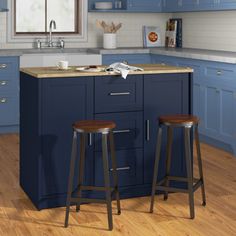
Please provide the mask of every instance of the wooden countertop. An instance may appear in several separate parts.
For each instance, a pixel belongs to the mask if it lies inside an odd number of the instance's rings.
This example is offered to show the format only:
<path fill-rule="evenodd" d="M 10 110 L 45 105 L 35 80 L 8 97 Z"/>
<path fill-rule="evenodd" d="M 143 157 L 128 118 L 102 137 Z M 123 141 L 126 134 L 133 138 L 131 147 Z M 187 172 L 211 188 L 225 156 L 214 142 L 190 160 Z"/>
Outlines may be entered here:
<path fill-rule="evenodd" d="M 60 70 L 55 67 L 41 67 L 23 68 L 22 67 L 20 71 L 37 78 L 54 78 L 71 77 L 75 77 L 94 76 L 100 76 L 117 75 L 116 73 L 112 72 L 103 72 L 105 71 L 97 72 L 90 72 L 78 71 L 75 69 L 80 67 L 72 66 L 74 67 L 71 67 L 67 70 Z M 181 67 L 169 66 L 161 64 L 141 64 L 137 65 L 133 65 L 140 67 L 144 69 L 144 71 L 140 71 L 130 72 L 129 74 L 156 74 L 177 73 L 192 73 L 194 69 L 187 67 Z M 99 66 L 99 68 L 104 69 L 105 67 L 103 66 Z"/>

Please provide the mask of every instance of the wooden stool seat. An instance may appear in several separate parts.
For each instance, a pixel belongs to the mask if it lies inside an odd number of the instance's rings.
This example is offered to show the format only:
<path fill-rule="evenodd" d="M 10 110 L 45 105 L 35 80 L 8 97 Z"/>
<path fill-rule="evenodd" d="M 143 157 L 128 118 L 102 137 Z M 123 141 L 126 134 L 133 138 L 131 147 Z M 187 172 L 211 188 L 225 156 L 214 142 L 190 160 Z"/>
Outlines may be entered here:
<path fill-rule="evenodd" d="M 108 132 L 114 128 L 116 127 L 116 125 L 113 121 L 95 120 L 83 120 L 81 121 L 76 122 L 73 124 L 73 128 L 78 132 L 81 133 L 101 133 Z"/>
<path fill-rule="evenodd" d="M 187 115 L 183 114 L 185 115 L 172 115 L 160 116 L 159 118 L 159 122 L 160 124 L 171 125 L 178 125 L 182 126 L 189 125 L 197 125 L 199 122 L 199 118 L 195 116 L 191 115 Z"/>

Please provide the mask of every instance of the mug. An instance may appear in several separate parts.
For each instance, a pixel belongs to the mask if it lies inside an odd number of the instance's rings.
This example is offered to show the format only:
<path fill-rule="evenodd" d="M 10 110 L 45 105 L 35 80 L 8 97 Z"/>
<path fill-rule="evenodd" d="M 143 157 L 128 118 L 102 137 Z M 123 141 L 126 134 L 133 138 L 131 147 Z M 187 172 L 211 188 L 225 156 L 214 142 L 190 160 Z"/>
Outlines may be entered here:
<path fill-rule="evenodd" d="M 67 70 L 68 69 L 68 65 L 69 65 L 68 61 L 59 61 L 57 65 L 58 68 L 63 70 Z"/>

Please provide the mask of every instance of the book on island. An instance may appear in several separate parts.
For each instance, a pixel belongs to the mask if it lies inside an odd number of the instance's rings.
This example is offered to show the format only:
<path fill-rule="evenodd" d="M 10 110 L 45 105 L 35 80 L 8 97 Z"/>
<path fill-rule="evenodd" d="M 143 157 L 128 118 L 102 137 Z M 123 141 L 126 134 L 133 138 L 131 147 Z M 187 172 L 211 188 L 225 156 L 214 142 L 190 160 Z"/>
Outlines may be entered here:
<path fill-rule="evenodd" d="M 143 41 L 144 47 L 157 47 L 161 46 L 161 31 L 159 27 L 153 26 L 143 26 Z"/>

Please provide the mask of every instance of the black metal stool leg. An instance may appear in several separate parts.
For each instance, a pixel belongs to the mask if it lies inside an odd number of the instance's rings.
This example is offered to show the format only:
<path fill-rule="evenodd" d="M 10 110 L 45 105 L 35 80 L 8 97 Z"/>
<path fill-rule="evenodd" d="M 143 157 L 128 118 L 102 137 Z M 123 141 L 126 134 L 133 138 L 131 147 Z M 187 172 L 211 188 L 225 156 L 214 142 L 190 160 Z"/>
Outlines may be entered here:
<path fill-rule="evenodd" d="M 154 167 L 153 181 L 152 186 L 152 193 L 151 198 L 150 213 L 154 212 L 153 211 L 154 203 L 155 194 L 156 190 L 156 186 L 158 173 L 158 168 L 160 159 L 161 147 L 162 131 L 162 129 L 160 125 L 159 127 L 157 140 L 156 151 Z"/>
<path fill-rule="evenodd" d="M 121 214 L 120 199 L 118 187 L 118 182 L 117 167 L 115 151 L 115 147 L 114 142 L 113 132 L 111 131 L 110 133 L 109 131 L 110 148 L 111 154 L 112 166 L 113 172 L 112 170 L 114 185 L 116 195 L 117 205 L 118 214 Z"/>
<path fill-rule="evenodd" d="M 202 205 L 205 206 L 206 206 L 206 199 L 205 190 L 203 174 L 202 163 L 200 147 L 199 137 L 198 130 L 198 125 L 196 125 L 195 128 L 195 138 L 197 153 L 198 162 L 199 174 L 202 184 L 201 184 L 202 200 Z"/>
<path fill-rule="evenodd" d="M 173 129 L 172 127 L 168 127 L 167 144 L 167 149 L 166 166 L 166 176 L 169 176 L 170 175 L 171 161 L 172 143 L 173 141 Z M 164 194 L 164 200 L 167 200 L 168 198 L 168 192 L 167 190 Z M 169 181 L 168 178 L 165 182 L 165 186 L 169 187 Z"/>
<path fill-rule="evenodd" d="M 79 172 L 78 189 L 78 201 L 76 205 L 76 211 L 78 212 L 80 209 L 80 204 L 81 194 L 82 190 L 81 192 L 81 187 L 83 184 L 84 170 L 85 154 L 85 135 L 86 134 L 82 133 L 80 135 L 80 155 L 79 168 Z"/>
<path fill-rule="evenodd" d="M 73 135 L 72 150 L 70 166 L 69 175 L 68 188 L 67 195 L 66 210 L 65 223 L 65 227 L 68 227 L 69 215 L 71 201 L 71 197 L 73 184 L 74 173 L 75 165 L 75 161 L 77 153 L 77 132 L 75 131 L 74 130 Z"/>
<path fill-rule="evenodd" d="M 195 215 L 194 210 L 194 200 L 193 183 L 193 174 L 192 161 L 191 154 L 190 137 L 190 133 L 191 127 L 186 127 L 184 128 L 185 136 L 185 150 L 186 166 L 187 170 L 188 188 L 189 197 L 190 213 L 190 218 L 193 219 L 194 219 Z"/>
<path fill-rule="evenodd" d="M 107 208 L 108 218 L 109 230 L 111 230 L 113 229 L 112 212 L 111 197 L 110 182 L 109 178 L 108 161 L 108 157 L 107 140 L 107 133 L 103 133 L 102 136 L 102 151 L 103 161 L 104 175 L 104 179 L 106 191 L 106 198 Z"/>

